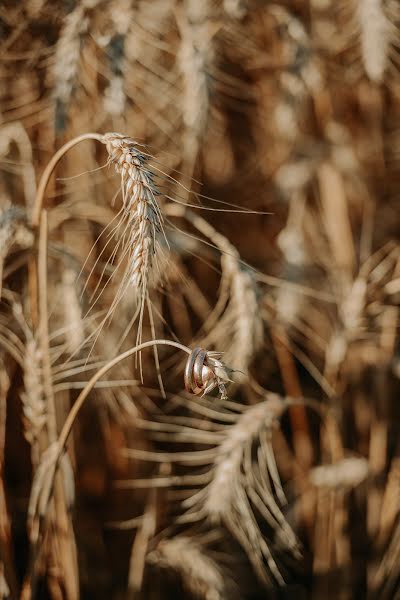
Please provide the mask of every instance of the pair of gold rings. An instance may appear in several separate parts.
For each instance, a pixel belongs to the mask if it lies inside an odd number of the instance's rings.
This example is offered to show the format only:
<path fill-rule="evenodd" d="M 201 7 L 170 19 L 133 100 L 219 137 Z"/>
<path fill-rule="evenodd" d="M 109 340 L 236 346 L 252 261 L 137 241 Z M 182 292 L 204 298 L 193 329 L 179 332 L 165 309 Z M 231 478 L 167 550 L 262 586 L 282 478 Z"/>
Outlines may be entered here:
<path fill-rule="evenodd" d="M 203 392 L 208 385 L 212 376 L 213 376 L 212 371 L 207 363 L 207 352 L 204 348 L 195 347 L 192 351 L 188 358 L 185 368 L 184 379 L 185 387 L 186 391 L 196 395 L 198 395 Z"/>

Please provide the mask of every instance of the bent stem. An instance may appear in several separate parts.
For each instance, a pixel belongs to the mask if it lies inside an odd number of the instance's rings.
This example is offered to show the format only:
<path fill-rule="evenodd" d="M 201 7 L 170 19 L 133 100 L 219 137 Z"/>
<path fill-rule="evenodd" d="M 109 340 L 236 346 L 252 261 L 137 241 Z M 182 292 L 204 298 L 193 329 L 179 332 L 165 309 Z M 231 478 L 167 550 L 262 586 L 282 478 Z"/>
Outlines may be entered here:
<path fill-rule="evenodd" d="M 151 340 L 142 343 L 128 350 L 111 360 L 95 373 L 81 392 L 71 409 L 61 431 L 58 441 L 58 445 L 57 462 L 66 444 L 75 420 L 85 400 L 94 387 L 98 380 L 116 365 L 123 360 L 137 353 L 146 348 L 160 345 L 164 345 L 177 348 L 189 354 L 191 353 L 191 349 L 178 342 L 162 339 L 164 340 Z"/>
<path fill-rule="evenodd" d="M 93 133 L 86 133 L 76 137 L 65 144 L 55 153 L 47 165 L 41 177 L 32 209 L 31 223 L 34 228 L 38 227 L 40 222 L 40 216 L 43 204 L 44 196 L 50 178 L 56 166 L 63 156 L 73 147 L 82 141 L 92 139 L 103 143 L 103 137 L 101 134 Z"/>

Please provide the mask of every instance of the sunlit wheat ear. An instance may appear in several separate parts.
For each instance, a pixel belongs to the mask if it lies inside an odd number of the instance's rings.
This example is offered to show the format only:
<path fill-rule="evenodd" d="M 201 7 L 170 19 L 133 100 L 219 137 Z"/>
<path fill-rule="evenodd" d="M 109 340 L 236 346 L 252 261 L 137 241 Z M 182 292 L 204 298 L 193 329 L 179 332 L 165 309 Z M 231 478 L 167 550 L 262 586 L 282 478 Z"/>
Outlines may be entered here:
<path fill-rule="evenodd" d="M 154 176 L 149 167 L 149 157 L 142 152 L 139 146 L 132 138 L 116 133 L 108 133 L 103 136 L 109 155 L 109 159 L 121 177 L 122 201 L 123 205 L 122 220 L 122 227 L 124 231 L 123 252 L 127 257 L 128 263 L 120 290 L 110 309 L 110 314 L 127 288 L 131 286 L 135 293 L 137 305 L 140 309 L 139 326 L 139 341 L 140 339 L 140 328 L 149 285 L 159 250 L 156 238 L 157 234 L 163 231 L 163 218 L 156 198 L 159 194 L 154 181 Z"/>
<path fill-rule="evenodd" d="M 84 2 L 80 2 L 73 11 L 68 14 L 65 18 L 64 24 L 57 44 L 54 59 L 54 64 L 52 68 L 53 92 L 55 103 L 55 119 L 56 129 L 62 131 L 65 127 L 67 118 L 68 108 L 76 83 L 78 73 L 82 38 L 87 32 L 89 23 Z"/>
<path fill-rule="evenodd" d="M 147 557 L 147 563 L 161 569 L 165 569 L 178 575 L 186 592 L 201 600 L 224 600 L 236 598 L 236 590 L 232 580 L 228 579 L 218 564 L 209 556 L 205 548 L 200 545 L 196 539 L 183 535 L 169 539 L 165 539 L 159 542 L 155 549 L 150 552 Z"/>
<path fill-rule="evenodd" d="M 384 0 L 354 0 L 354 20 L 360 39 L 361 55 L 365 71 L 368 77 L 373 81 L 377 83 L 381 83 L 389 66 L 392 61 L 396 63 L 396 54 L 398 50 L 399 31 L 398 26 L 400 15 L 400 9 L 398 3 L 391 3 Z"/>

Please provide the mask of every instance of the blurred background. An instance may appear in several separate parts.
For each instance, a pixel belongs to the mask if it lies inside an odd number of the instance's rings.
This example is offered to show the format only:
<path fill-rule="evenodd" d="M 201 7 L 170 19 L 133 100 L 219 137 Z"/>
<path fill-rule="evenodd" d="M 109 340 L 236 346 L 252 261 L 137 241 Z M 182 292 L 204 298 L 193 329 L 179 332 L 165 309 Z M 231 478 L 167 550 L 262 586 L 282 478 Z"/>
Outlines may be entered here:
<path fill-rule="evenodd" d="M 0 9 L 0 268 L 2 279 L 0 314 L 0 598 L 198 599 L 215 600 L 278 598 L 396 598 L 400 592 L 399 298 L 400 294 L 399 198 L 400 170 L 400 4 L 394 0 L 32 0 L 3 0 Z M 157 233 L 160 257 L 151 279 L 142 328 L 143 339 L 163 338 L 224 353 L 221 361 L 233 371 L 227 393 L 196 396 L 183 392 L 184 354 L 170 347 L 142 353 L 143 382 L 136 357 L 121 363 L 94 387 L 76 420 L 48 510 L 39 515 L 28 511 L 50 468 L 44 457 L 82 388 L 99 367 L 138 341 L 137 293 L 124 283 L 126 229 L 120 228 L 121 182 L 103 145 L 87 140 L 70 149 L 58 164 L 46 190 L 47 240 L 31 222 L 39 178 L 57 149 L 77 135 L 112 131 L 133 138 L 141 154 L 141 172 L 152 173 L 165 233 Z M 45 280 L 47 287 L 47 319 L 35 299 Z M 166 394 L 164 398 L 156 375 L 158 359 Z M 48 395 L 54 398 L 55 415 L 49 414 Z M 39 250 L 39 276 L 33 260 Z"/>

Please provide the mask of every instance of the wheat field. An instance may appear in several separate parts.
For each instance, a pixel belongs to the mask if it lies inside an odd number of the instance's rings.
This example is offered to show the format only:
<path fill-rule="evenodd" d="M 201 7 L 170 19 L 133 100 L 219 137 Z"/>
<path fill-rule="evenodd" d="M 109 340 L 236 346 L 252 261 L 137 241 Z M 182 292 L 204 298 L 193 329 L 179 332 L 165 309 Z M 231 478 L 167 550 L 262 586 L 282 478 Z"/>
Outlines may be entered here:
<path fill-rule="evenodd" d="M 391 599 L 400 597 L 400 411 L 399 407 L 400 193 L 400 3 L 390 0 L 2 0 L 0 14 L 0 599 L 98 600 L 259 600 L 267 598 Z"/>

